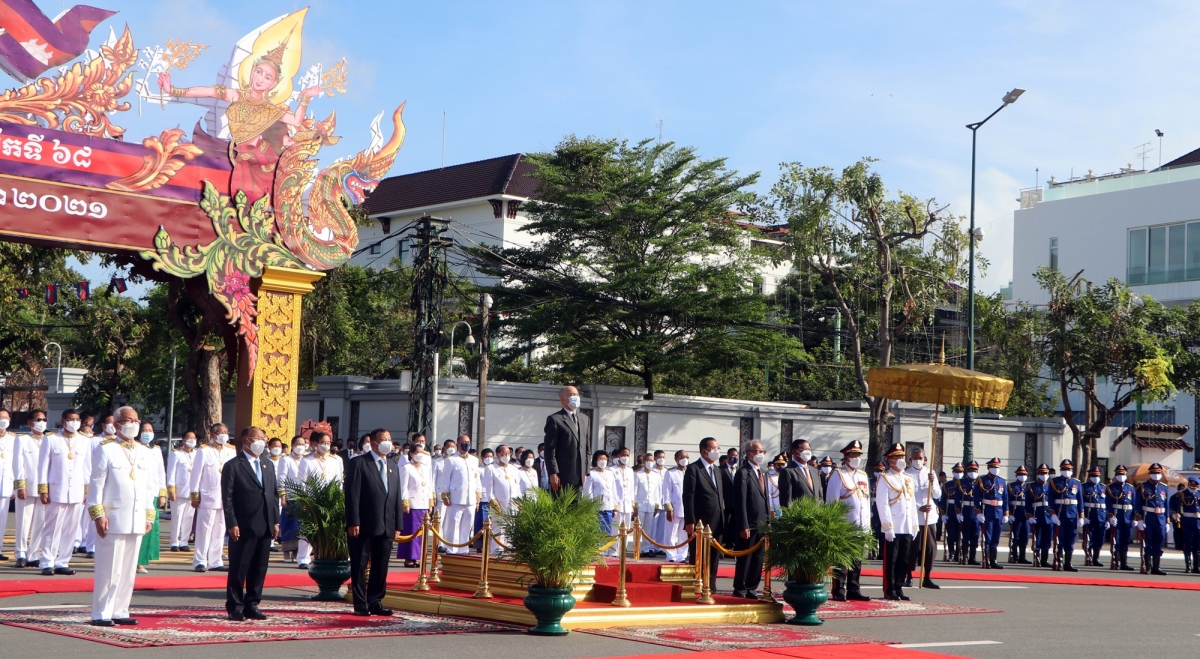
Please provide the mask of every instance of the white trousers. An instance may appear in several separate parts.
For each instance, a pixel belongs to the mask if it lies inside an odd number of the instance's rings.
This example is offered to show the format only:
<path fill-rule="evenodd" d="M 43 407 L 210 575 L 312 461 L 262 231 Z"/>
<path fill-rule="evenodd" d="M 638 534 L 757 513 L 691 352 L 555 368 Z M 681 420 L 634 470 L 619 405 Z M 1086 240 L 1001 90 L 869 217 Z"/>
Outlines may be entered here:
<path fill-rule="evenodd" d="M 296 560 L 298 565 L 306 564 L 310 563 L 312 552 L 312 547 L 305 539 L 300 538 L 298 542 Z"/>
<path fill-rule="evenodd" d="M 210 569 L 223 566 L 222 551 L 226 529 L 223 510 L 201 506 L 196 512 L 196 522 L 195 545 L 193 560 L 193 567 L 202 565 Z"/>
<path fill-rule="evenodd" d="M 656 514 L 651 506 L 649 511 L 639 509 L 638 514 L 642 529 L 649 538 L 664 545 L 654 531 L 656 520 Z M 643 539 L 641 543 L 641 551 L 655 553 L 661 550 Z"/>
<path fill-rule="evenodd" d="M 196 509 L 191 508 L 191 503 L 189 497 L 178 497 L 171 505 L 170 547 L 187 547 Z"/>
<path fill-rule="evenodd" d="M 453 504 L 446 507 L 446 516 L 442 524 L 442 535 L 448 543 L 457 544 L 465 544 L 471 537 L 473 529 L 475 506 Z M 469 547 L 447 547 L 447 553 L 454 554 L 465 554 L 469 552 Z"/>
<path fill-rule="evenodd" d="M 86 504 L 80 516 L 79 531 L 77 535 L 77 546 L 82 547 L 89 552 L 94 552 L 96 542 L 95 525 L 86 510 Z"/>
<path fill-rule="evenodd" d="M 26 558 L 30 562 L 39 562 L 42 554 L 42 540 L 44 535 L 46 506 L 41 503 L 36 493 L 28 495 L 24 500 L 18 499 L 15 510 L 16 514 L 15 530 L 16 534 L 16 554 L 18 558 Z"/>
<path fill-rule="evenodd" d="M 684 518 L 681 512 L 674 513 L 675 519 L 669 522 L 667 521 L 665 512 L 661 515 L 666 529 L 664 541 L 660 543 L 669 546 L 673 546 L 683 543 L 686 537 L 684 530 Z M 686 561 L 688 552 L 687 546 L 676 549 L 666 550 L 666 558 L 670 561 L 681 562 Z"/>
<path fill-rule="evenodd" d="M 40 567 L 44 569 L 49 567 L 64 568 L 68 567 L 74 548 L 74 538 L 78 528 L 78 520 L 84 506 L 83 503 L 72 504 L 51 502 L 46 508 Z"/>
<path fill-rule="evenodd" d="M 129 617 L 129 606 L 133 591 L 142 534 L 117 534 L 109 532 L 104 538 L 98 538 L 95 553 L 95 573 L 92 599 L 91 620 L 109 620 Z"/>
<path fill-rule="evenodd" d="M 4 536 L 7 532 L 7 521 L 10 501 L 12 497 L 0 497 L 0 555 L 4 554 Z"/>

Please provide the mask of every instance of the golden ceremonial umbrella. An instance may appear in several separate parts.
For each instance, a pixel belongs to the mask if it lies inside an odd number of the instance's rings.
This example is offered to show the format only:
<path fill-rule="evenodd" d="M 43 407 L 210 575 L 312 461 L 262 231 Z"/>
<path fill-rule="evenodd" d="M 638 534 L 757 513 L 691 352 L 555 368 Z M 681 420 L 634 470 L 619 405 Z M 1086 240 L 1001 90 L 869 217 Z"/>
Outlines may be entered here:
<path fill-rule="evenodd" d="M 1128 482 L 1135 485 L 1143 482 L 1149 480 L 1149 468 L 1151 463 L 1140 463 L 1127 466 L 1128 472 Z M 1187 479 L 1179 474 L 1178 471 L 1164 465 L 1161 482 L 1170 486 L 1174 486 L 1187 483 Z"/>

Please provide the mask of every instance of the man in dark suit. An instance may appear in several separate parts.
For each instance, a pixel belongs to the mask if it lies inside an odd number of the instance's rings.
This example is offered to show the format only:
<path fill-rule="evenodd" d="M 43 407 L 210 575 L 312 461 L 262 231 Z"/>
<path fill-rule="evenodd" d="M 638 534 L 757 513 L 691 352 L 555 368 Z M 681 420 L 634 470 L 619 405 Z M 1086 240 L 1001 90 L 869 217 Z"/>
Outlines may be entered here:
<path fill-rule="evenodd" d="M 814 474 L 808 462 L 812 457 L 811 447 L 807 439 L 798 439 L 793 441 L 790 448 L 791 460 L 780 476 L 779 483 L 781 507 L 785 507 L 794 499 L 806 496 L 822 498 L 820 478 Z"/>
<path fill-rule="evenodd" d="M 732 515 L 735 546 L 737 550 L 747 550 L 762 538 L 758 526 L 768 519 L 769 504 L 768 481 L 762 469 L 766 456 L 762 443 L 756 440 L 748 444 L 743 454 L 742 466 L 738 471 L 734 481 L 736 503 Z M 763 550 L 736 559 L 732 596 L 758 600 L 759 595 L 756 591 L 760 583 L 763 565 Z"/>
<path fill-rule="evenodd" d="M 271 543 L 279 534 L 279 494 L 273 462 L 265 456 L 266 434 L 261 428 L 249 427 L 241 432 L 240 450 L 237 455 L 224 465 L 221 472 L 221 489 L 226 526 L 230 540 L 229 547 L 230 566 L 227 581 L 227 612 L 231 620 L 240 621 L 247 619 L 265 620 L 266 616 L 258 608 L 267 571 Z"/>
<path fill-rule="evenodd" d="M 732 547 L 736 541 L 736 535 L 733 531 L 732 515 L 736 502 L 736 490 L 734 486 L 734 481 L 739 463 L 738 448 L 731 448 L 720 458 L 718 463 L 725 509 L 725 528 L 723 536 L 714 536 L 727 548 Z"/>
<path fill-rule="evenodd" d="M 580 412 L 581 399 L 577 387 L 567 386 L 561 389 L 559 395 L 563 408 L 547 417 L 544 430 L 545 463 L 550 489 L 556 495 L 564 486 L 571 486 L 578 490 L 582 487 L 585 469 L 590 462 L 586 453 L 591 430 L 589 419 Z"/>
<path fill-rule="evenodd" d="M 393 447 L 389 431 L 377 428 L 369 436 L 368 450 L 351 460 L 345 478 L 345 499 L 354 611 L 355 615 L 392 616 L 394 611 L 382 607 L 382 599 L 385 593 L 389 561 L 402 522 L 403 504 L 400 488 L 400 476 L 396 464 L 387 457 Z M 369 582 L 366 575 L 367 562 L 371 565 Z"/>
<path fill-rule="evenodd" d="M 720 468 L 717 463 L 720 456 L 719 442 L 714 438 L 706 437 L 699 444 L 701 458 L 689 465 L 685 472 L 683 484 L 684 527 L 685 533 L 690 536 L 695 530 L 695 525 L 701 522 L 711 529 L 714 538 L 720 538 L 724 532 L 724 493 L 719 472 Z M 712 547 L 709 558 L 710 583 L 715 583 L 719 557 L 719 551 Z M 693 541 L 689 549 L 689 563 L 695 564 L 697 543 Z"/>

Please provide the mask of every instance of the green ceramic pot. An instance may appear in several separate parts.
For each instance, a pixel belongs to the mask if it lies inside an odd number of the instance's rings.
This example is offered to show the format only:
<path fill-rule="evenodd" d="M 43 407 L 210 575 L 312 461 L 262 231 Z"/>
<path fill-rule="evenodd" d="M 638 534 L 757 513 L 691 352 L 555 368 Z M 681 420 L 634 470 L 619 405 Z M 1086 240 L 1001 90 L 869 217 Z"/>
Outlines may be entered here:
<path fill-rule="evenodd" d="M 322 559 L 314 559 L 309 567 L 308 574 L 321 590 L 311 598 L 318 601 L 343 601 L 340 591 L 341 586 L 351 578 L 350 560 Z"/>
<path fill-rule="evenodd" d="M 572 594 L 572 589 L 566 588 L 545 588 L 533 585 L 527 586 L 528 594 L 524 599 L 524 606 L 533 613 L 537 621 L 536 626 L 529 628 L 528 633 L 536 635 L 559 636 L 568 634 L 568 630 L 561 626 L 561 622 L 565 614 L 575 607 L 576 601 Z"/>
<path fill-rule="evenodd" d="M 808 584 L 794 582 L 789 580 L 785 585 L 782 598 L 795 610 L 795 616 L 785 622 L 791 624 L 813 626 L 822 625 L 823 621 L 816 616 L 817 609 L 828 600 L 829 595 L 824 583 Z"/>

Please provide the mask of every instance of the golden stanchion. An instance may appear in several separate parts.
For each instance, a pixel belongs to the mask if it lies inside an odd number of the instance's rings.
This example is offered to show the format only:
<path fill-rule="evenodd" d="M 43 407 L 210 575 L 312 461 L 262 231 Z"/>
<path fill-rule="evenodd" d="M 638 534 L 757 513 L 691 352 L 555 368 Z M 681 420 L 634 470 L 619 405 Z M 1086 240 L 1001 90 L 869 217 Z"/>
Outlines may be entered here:
<path fill-rule="evenodd" d="M 766 555 L 769 551 L 770 543 L 770 537 L 769 534 L 763 536 L 764 569 L 763 570 L 763 590 L 759 600 L 765 602 L 775 602 L 771 584 L 771 567 L 765 561 Z"/>
<path fill-rule="evenodd" d="M 422 539 L 422 543 L 421 558 L 418 578 L 412 590 L 419 592 L 429 591 L 430 587 L 428 584 L 428 554 L 430 542 L 429 529 L 429 519 L 424 519 L 420 528 L 420 532 Z"/>
<path fill-rule="evenodd" d="M 479 599 L 492 599 L 493 597 L 488 584 L 488 577 L 490 557 L 491 531 L 491 518 L 484 520 L 482 532 L 483 550 L 481 564 L 481 574 L 479 586 L 473 597 Z"/>
<path fill-rule="evenodd" d="M 627 597 L 626 586 L 626 572 L 627 558 L 625 549 L 625 543 L 627 535 L 627 530 L 624 523 L 620 523 L 618 534 L 618 543 L 621 548 L 619 552 L 619 570 L 617 590 L 615 598 L 612 602 L 612 605 L 618 607 L 630 607 L 631 604 Z"/>
<path fill-rule="evenodd" d="M 704 557 L 703 561 L 704 565 L 704 569 L 701 576 L 703 586 L 701 596 L 696 603 L 706 605 L 715 604 L 715 600 L 712 598 L 711 567 L 708 563 L 711 559 L 710 548 L 712 542 L 711 527 L 705 527 L 702 537 L 702 541 L 699 546 L 703 551 Z"/>
<path fill-rule="evenodd" d="M 696 548 L 694 556 L 695 565 L 694 592 L 698 602 L 703 593 L 703 581 L 702 574 L 704 570 L 704 557 L 705 553 L 702 549 L 703 528 L 704 528 L 703 522 L 697 521 L 694 528 L 693 538 L 696 544 Z"/>
<path fill-rule="evenodd" d="M 637 513 L 636 505 L 635 503 L 632 525 L 632 531 L 634 536 L 633 549 L 634 547 L 633 556 L 634 560 L 639 560 L 641 557 L 641 547 L 642 529 L 640 521 L 640 517 Z"/>
<path fill-rule="evenodd" d="M 435 507 L 432 512 L 433 514 L 432 528 L 433 532 L 431 552 L 430 570 L 429 583 L 437 584 L 440 583 L 439 569 L 440 553 L 437 546 L 438 538 L 440 534 L 440 518 Z"/>

